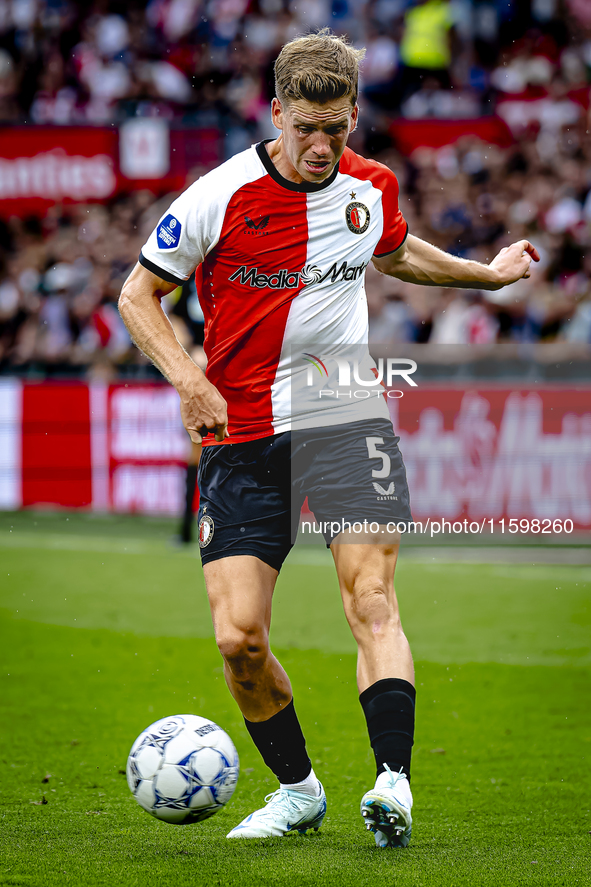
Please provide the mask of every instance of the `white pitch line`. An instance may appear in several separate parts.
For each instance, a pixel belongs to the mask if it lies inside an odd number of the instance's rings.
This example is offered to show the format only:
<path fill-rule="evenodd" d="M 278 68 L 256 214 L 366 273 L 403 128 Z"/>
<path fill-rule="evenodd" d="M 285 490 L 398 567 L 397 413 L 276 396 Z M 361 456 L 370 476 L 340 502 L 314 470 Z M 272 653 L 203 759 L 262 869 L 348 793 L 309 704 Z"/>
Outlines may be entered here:
<path fill-rule="evenodd" d="M 463 563 L 500 565 L 509 564 L 591 566 L 591 547 L 585 546 L 575 548 L 558 546 L 550 548 L 526 546 L 419 546 L 401 546 L 400 561 L 427 564 Z M 175 546 L 167 540 L 127 538 L 119 539 L 113 537 L 61 534 L 31 533 L 14 531 L 0 533 L 0 548 L 38 549 L 45 550 L 146 555 L 186 556 L 200 559 L 198 544 Z M 333 565 L 332 555 L 324 547 L 298 546 L 292 550 L 285 564 L 319 567 Z"/>
<path fill-rule="evenodd" d="M 405 562 L 442 564 L 449 563 L 486 564 L 496 565 L 505 564 L 591 566 L 591 547 L 583 546 L 579 548 L 562 546 L 550 547 L 518 546 L 457 546 L 442 547 L 432 546 L 401 547 L 400 560 Z"/>
<path fill-rule="evenodd" d="M 136 539 L 132 538 L 120 539 L 110 537 L 75 535 L 23 533 L 13 531 L 0 535 L 0 548 L 15 548 L 104 553 L 137 554 L 152 554 L 165 555 L 178 554 L 189 555 L 193 557 L 198 556 L 198 546 L 191 546 L 187 549 L 174 547 L 165 541 Z"/>

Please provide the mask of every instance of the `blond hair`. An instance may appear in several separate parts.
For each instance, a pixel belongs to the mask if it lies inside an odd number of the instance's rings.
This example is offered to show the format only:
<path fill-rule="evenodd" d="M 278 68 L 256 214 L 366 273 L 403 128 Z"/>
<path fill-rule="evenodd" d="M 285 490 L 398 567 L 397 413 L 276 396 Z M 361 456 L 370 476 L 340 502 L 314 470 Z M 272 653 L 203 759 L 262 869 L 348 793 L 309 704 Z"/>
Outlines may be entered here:
<path fill-rule="evenodd" d="M 336 36 L 327 27 L 317 32 L 296 38 L 283 46 L 274 66 L 276 95 L 282 104 L 301 99 L 321 104 L 344 97 L 351 97 L 351 105 L 355 106 L 358 94 L 358 76 L 359 64 L 365 54 L 365 49 L 356 49 L 348 43 L 345 38 Z"/>

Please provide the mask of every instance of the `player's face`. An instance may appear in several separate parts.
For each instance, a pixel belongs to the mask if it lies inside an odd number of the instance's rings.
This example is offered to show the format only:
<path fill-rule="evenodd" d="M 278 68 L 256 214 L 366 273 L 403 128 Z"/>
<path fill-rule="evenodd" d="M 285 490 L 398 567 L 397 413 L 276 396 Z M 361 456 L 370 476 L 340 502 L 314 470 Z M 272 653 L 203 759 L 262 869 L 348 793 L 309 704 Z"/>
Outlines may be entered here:
<path fill-rule="evenodd" d="M 322 104 L 315 103 L 302 99 L 283 105 L 275 98 L 272 105 L 272 119 L 276 127 L 282 130 L 282 138 L 278 140 L 276 149 L 269 151 L 279 172 L 287 179 L 299 183 L 303 181 L 319 183 L 329 177 L 344 151 L 349 134 L 355 127 L 358 114 L 358 106 L 352 107 L 350 97 L 345 97 Z"/>

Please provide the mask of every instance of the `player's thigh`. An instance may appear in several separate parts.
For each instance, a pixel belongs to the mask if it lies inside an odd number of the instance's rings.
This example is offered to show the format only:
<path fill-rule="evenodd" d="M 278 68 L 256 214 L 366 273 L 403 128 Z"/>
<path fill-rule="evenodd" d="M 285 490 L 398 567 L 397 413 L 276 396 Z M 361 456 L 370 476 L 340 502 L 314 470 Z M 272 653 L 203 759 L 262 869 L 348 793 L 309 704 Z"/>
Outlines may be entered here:
<path fill-rule="evenodd" d="M 204 567 L 220 559 L 246 557 L 256 558 L 278 572 L 291 547 L 291 504 L 289 458 L 290 453 L 289 442 L 283 434 L 278 436 L 240 443 L 204 447 L 199 466 L 199 544 Z"/>
<path fill-rule="evenodd" d="M 206 586 L 216 637 L 220 643 L 238 643 L 242 640 L 256 642 L 266 641 L 270 624 L 272 599 L 278 571 L 256 557 L 244 555 L 227 557 L 211 561 L 203 565 Z"/>
<path fill-rule="evenodd" d="M 314 456 L 302 477 L 302 484 L 308 496 L 309 503 L 328 545 L 337 542 L 347 545 L 372 546 L 377 543 L 390 546 L 398 541 L 412 519 L 405 467 L 390 420 L 380 418 L 319 430 L 307 448 L 314 448 Z"/>

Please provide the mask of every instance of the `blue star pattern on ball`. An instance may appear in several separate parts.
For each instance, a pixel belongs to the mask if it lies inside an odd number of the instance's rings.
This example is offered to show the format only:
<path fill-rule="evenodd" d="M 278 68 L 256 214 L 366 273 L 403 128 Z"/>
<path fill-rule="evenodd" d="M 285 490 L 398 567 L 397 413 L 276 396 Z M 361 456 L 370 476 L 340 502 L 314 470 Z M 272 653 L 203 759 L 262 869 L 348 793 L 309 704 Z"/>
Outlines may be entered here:
<path fill-rule="evenodd" d="M 200 821 L 211 816 L 230 800 L 237 782 L 239 770 L 238 756 L 230 737 L 213 721 L 194 715 L 180 715 L 160 720 L 143 731 L 132 746 L 127 765 L 127 776 L 129 787 L 140 806 L 156 818 L 174 824 L 186 824 Z"/>

